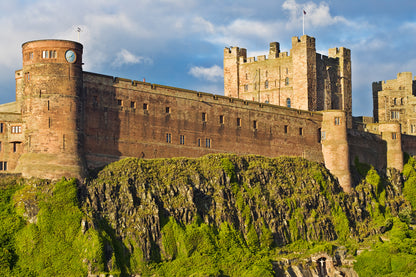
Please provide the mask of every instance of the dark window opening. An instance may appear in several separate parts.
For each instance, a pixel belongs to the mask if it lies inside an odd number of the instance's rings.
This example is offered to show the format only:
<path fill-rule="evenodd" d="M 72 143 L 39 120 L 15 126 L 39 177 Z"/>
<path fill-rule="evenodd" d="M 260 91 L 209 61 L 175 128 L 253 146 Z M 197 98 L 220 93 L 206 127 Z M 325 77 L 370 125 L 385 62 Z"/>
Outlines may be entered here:
<path fill-rule="evenodd" d="M 224 117 L 225 116 L 221 115 L 219 117 L 219 122 L 220 124 L 224 124 Z"/>
<path fill-rule="evenodd" d="M 166 141 L 167 143 L 171 143 L 171 135 L 172 134 L 168 133 L 166 135 Z"/>
<path fill-rule="evenodd" d="M 185 144 L 185 136 L 184 135 L 180 135 L 180 144 L 183 145 Z"/>
<path fill-rule="evenodd" d="M 117 99 L 117 104 L 118 106 L 122 106 L 123 105 L 123 101 L 121 99 Z"/>
<path fill-rule="evenodd" d="M 290 108 L 291 106 L 291 100 L 292 99 L 288 98 L 286 100 L 286 106 Z"/>
<path fill-rule="evenodd" d="M 133 109 L 137 108 L 136 107 L 136 102 L 132 101 L 130 103 L 130 107 Z"/>
<path fill-rule="evenodd" d="M 166 107 L 165 110 L 166 113 L 169 114 L 171 112 L 170 107 Z"/>
<path fill-rule="evenodd" d="M 148 105 L 149 104 L 145 103 L 143 105 L 143 110 L 148 110 Z"/>
<path fill-rule="evenodd" d="M 303 129 L 301 126 L 299 129 L 299 135 L 302 136 L 303 134 Z"/>
<path fill-rule="evenodd" d="M 237 127 L 241 127 L 241 118 L 237 118 Z"/>
<path fill-rule="evenodd" d="M 334 120 L 334 124 L 336 125 L 340 125 L 341 124 L 341 120 L 340 117 L 335 117 Z"/>
<path fill-rule="evenodd" d="M 253 122 L 253 129 L 257 129 L 257 122 L 255 119 Z"/>
<path fill-rule="evenodd" d="M 288 132 L 288 125 L 284 125 L 284 133 L 287 134 Z"/>
<path fill-rule="evenodd" d="M 205 112 L 203 112 L 202 115 L 202 121 L 205 122 L 207 121 L 207 116 Z"/>
<path fill-rule="evenodd" d="M 207 138 L 206 141 L 206 146 L 205 144 L 206 148 L 211 148 L 211 139 Z"/>

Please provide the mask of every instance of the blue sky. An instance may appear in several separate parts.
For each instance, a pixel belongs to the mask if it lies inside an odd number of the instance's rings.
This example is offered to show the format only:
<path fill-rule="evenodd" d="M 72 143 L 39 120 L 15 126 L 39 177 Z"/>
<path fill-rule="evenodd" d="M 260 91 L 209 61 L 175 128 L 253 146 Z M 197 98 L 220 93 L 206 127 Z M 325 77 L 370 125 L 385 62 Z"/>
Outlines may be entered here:
<path fill-rule="evenodd" d="M 416 74 L 416 0 L 369 0 L 351 1 L 339 0 L 317 1 L 283 0 L 222 1 L 182 0 L 111 0 L 78 0 L 66 1 L 54 0 L 20 1 L 16 0 L 0 2 L 0 38 L 0 103 L 15 101 L 14 71 L 21 68 L 21 44 L 27 41 L 41 39 L 61 39 L 78 40 L 76 29 L 81 28 L 80 41 L 84 46 L 84 70 L 104 74 L 138 80 L 145 78 L 149 82 L 219 94 L 223 94 L 222 60 L 224 47 L 235 46 L 246 48 L 250 57 L 267 53 L 270 41 L 278 41 L 283 52 L 291 49 L 291 36 L 302 36 L 302 9 L 307 12 L 305 19 L 305 33 L 316 38 L 316 48 L 319 53 L 326 54 L 329 48 L 344 46 L 352 50 L 353 90 L 353 115 L 372 115 L 372 101 L 371 82 L 376 81 L 394 79 L 398 72 L 410 71 Z"/>

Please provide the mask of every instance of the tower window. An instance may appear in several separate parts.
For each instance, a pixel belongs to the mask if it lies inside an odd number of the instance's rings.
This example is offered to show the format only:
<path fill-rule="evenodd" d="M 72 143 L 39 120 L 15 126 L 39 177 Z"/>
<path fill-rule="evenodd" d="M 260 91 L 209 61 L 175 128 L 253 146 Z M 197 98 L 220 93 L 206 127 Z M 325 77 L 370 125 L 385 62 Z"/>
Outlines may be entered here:
<path fill-rule="evenodd" d="M 220 124 L 224 124 L 224 117 L 225 116 L 221 115 L 219 117 L 219 122 Z"/>
<path fill-rule="evenodd" d="M 268 89 L 269 87 L 269 83 L 267 79 L 265 82 L 265 89 Z"/>
<path fill-rule="evenodd" d="M 255 129 L 256 131 L 257 127 L 257 122 L 255 119 L 253 122 L 253 129 Z"/>
<path fill-rule="evenodd" d="M 397 139 L 397 135 L 394 131 L 392 134 L 392 139 L 395 140 Z"/>
<path fill-rule="evenodd" d="M 391 111 L 391 119 L 394 120 L 398 120 L 399 118 L 399 111 Z"/>
<path fill-rule="evenodd" d="M 170 107 L 166 107 L 165 110 L 166 113 L 169 114 L 170 114 L 171 110 L 170 111 Z"/>
<path fill-rule="evenodd" d="M 148 104 L 147 103 L 143 103 L 143 110 L 148 110 Z"/>
<path fill-rule="evenodd" d="M 171 143 L 171 135 L 172 134 L 168 133 L 166 135 L 166 141 L 167 143 Z"/>
<path fill-rule="evenodd" d="M 136 107 L 136 102 L 132 101 L 130 103 L 130 107 L 133 109 L 137 108 Z"/>
<path fill-rule="evenodd" d="M 288 86 L 289 84 L 289 77 L 286 77 L 285 80 L 285 85 Z"/>
<path fill-rule="evenodd" d="M 292 99 L 288 98 L 286 100 L 286 106 L 290 108 L 291 106 L 291 100 Z"/>
<path fill-rule="evenodd" d="M 16 134 L 21 133 L 21 126 L 11 126 L 11 133 Z"/>
<path fill-rule="evenodd" d="M 180 144 L 183 145 L 185 144 L 185 136 L 184 135 L 180 135 Z"/>
<path fill-rule="evenodd" d="M 211 139 L 207 138 L 206 139 L 206 146 L 205 144 L 206 148 L 211 148 Z"/>
<path fill-rule="evenodd" d="M 241 127 L 241 118 L 237 118 L 237 127 Z"/>
<path fill-rule="evenodd" d="M 202 112 L 202 121 L 205 122 L 207 121 L 207 116 L 205 112 Z"/>
<path fill-rule="evenodd" d="M 4 123 L 0 123 L 0 133 L 3 133 L 4 131 Z"/>
<path fill-rule="evenodd" d="M 245 85 L 244 86 L 244 91 L 248 91 L 248 84 L 247 84 Z"/>
<path fill-rule="evenodd" d="M 287 134 L 288 132 L 288 125 L 284 125 L 284 133 Z"/>
<path fill-rule="evenodd" d="M 336 125 L 340 125 L 341 124 L 341 120 L 340 117 L 335 117 L 334 120 L 334 124 Z"/>
<path fill-rule="evenodd" d="M 118 106 L 122 106 L 123 105 L 123 101 L 121 99 L 117 99 L 117 104 Z"/>
<path fill-rule="evenodd" d="M 303 129 L 301 126 L 299 129 L 299 135 L 302 136 L 303 136 Z"/>
<path fill-rule="evenodd" d="M 42 52 L 42 58 L 46 59 L 49 58 L 49 51 L 45 50 L 43 51 Z"/>

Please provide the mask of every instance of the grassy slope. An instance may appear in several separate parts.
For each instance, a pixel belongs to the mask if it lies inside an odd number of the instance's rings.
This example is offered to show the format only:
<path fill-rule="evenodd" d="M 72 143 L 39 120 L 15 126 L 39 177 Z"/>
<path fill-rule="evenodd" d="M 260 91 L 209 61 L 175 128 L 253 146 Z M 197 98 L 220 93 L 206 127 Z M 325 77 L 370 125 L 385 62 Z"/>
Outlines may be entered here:
<path fill-rule="evenodd" d="M 127 159 L 110 165 L 87 185 L 91 188 L 107 187 L 106 194 L 112 187 L 140 188 L 143 183 L 145 193 L 159 196 L 156 205 L 172 208 L 167 212 L 157 212 L 160 222 L 160 237 L 153 241 L 148 254 L 139 236 L 146 234 L 127 226 L 121 234 L 112 213 L 96 210 L 85 199 L 74 181 L 62 180 L 56 183 L 36 180 L 2 179 L 0 186 L 0 270 L 1 276 L 84 276 L 88 273 L 110 272 L 115 275 L 125 275 L 140 272 L 144 275 L 177 276 L 191 275 L 198 276 L 273 276 L 276 269 L 271 261 L 278 261 L 284 258 L 302 258 L 323 250 L 331 254 L 342 245 L 353 259 L 359 249 L 372 249 L 356 257 L 355 270 L 362 276 L 410 276 L 416 269 L 416 233 L 410 227 L 416 205 L 416 182 L 415 161 L 410 159 L 404 170 L 405 181 L 403 188 L 398 188 L 371 169 L 357 163 L 357 169 L 364 176 L 352 196 L 344 195 L 328 173 L 321 165 L 300 159 L 285 158 L 269 159 L 258 157 L 239 157 L 227 155 L 213 155 L 197 159 L 172 159 L 150 160 Z M 199 188 L 218 205 L 212 209 L 204 208 L 195 195 L 189 199 L 180 190 L 190 186 Z M 137 204 L 131 204 L 141 219 L 153 211 L 141 207 L 147 207 L 143 191 L 135 190 Z M 189 218 L 175 212 L 184 207 L 196 212 Z M 107 194 L 105 198 L 114 203 L 120 195 Z M 236 215 L 224 221 L 224 215 L 231 213 Z M 276 210 L 285 214 L 269 216 Z M 228 207 L 224 200 L 225 195 L 232 206 Z M 280 215 L 282 221 L 274 224 Z"/>

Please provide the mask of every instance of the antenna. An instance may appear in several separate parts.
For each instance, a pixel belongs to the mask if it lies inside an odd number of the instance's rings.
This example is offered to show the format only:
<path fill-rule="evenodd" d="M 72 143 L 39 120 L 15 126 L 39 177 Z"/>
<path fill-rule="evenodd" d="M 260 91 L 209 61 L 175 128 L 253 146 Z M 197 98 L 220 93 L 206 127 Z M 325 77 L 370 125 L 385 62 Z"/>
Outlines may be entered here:
<path fill-rule="evenodd" d="M 78 42 L 80 42 L 80 32 L 83 30 L 79 27 L 77 27 L 76 31 L 78 34 Z"/>

